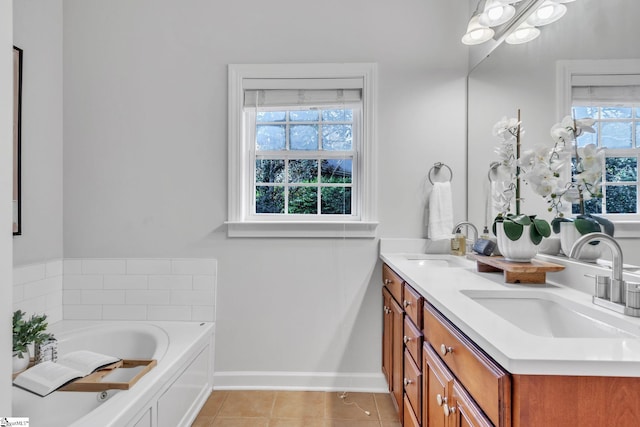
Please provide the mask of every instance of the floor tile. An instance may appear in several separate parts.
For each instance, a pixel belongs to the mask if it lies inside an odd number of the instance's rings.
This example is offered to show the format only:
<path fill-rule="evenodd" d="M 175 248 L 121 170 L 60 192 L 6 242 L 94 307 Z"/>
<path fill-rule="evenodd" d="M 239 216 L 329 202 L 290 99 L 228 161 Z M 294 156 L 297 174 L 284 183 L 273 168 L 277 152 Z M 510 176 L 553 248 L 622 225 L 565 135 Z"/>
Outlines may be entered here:
<path fill-rule="evenodd" d="M 268 418 L 227 417 L 223 417 L 217 416 L 211 426 L 212 427 L 268 427 Z"/>
<path fill-rule="evenodd" d="M 229 391 L 218 413 L 217 417 L 230 417 L 234 418 L 253 417 L 259 417 L 270 418 L 276 392 L 274 391 Z"/>
<path fill-rule="evenodd" d="M 375 393 L 374 397 L 378 412 L 381 420 L 398 421 L 398 414 L 393 403 L 391 395 L 388 393 Z"/>
<path fill-rule="evenodd" d="M 326 421 L 322 418 L 272 418 L 269 422 L 268 427 L 326 427 Z"/>
<path fill-rule="evenodd" d="M 213 425 L 214 419 L 216 417 L 203 415 L 199 414 L 193 424 L 192 423 L 191 427 L 209 427 Z"/>
<path fill-rule="evenodd" d="M 380 421 L 376 420 L 348 420 L 332 419 L 327 421 L 326 427 L 380 427 Z"/>
<path fill-rule="evenodd" d="M 213 391 L 205 403 L 203 407 L 200 412 L 200 415 L 207 416 L 216 416 L 228 394 L 228 391 Z"/>
<path fill-rule="evenodd" d="M 402 424 L 398 421 L 381 421 L 381 426 L 384 427 L 402 427 Z"/>
<path fill-rule="evenodd" d="M 276 393 L 275 401 L 273 409 L 272 417 L 277 418 L 324 418 L 325 398 L 326 393 L 322 392 L 296 392 L 282 391 Z"/>
<path fill-rule="evenodd" d="M 325 408 L 325 418 L 330 419 L 355 420 L 378 420 L 378 414 L 374 398 L 372 393 L 348 393 L 342 399 L 343 393 L 328 393 L 326 397 Z M 369 416 L 363 411 L 367 411 L 371 414 Z"/>

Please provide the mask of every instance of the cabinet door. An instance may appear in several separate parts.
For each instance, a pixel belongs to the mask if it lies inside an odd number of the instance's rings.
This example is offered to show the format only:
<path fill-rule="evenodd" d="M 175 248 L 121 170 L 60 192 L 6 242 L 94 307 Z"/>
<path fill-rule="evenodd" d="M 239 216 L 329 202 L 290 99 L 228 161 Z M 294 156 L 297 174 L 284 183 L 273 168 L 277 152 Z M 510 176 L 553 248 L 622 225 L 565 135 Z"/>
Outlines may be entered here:
<path fill-rule="evenodd" d="M 405 400 L 408 400 L 417 418 L 419 419 L 421 415 L 421 400 L 422 378 L 422 373 L 420 369 L 414 361 L 409 352 L 405 350 L 404 369 Z"/>
<path fill-rule="evenodd" d="M 449 425 L 449 418 L 451 415 L 450 404 L 449 400 L 452 393 L 453 376 L 449 370 L 431 348 L 426 341 L 423 347 L 423 380 L 422 427 L 444 427 Z"/>
<path fill-rule="evenodd" d="M 404 322 L 404 313 L 400 305 L 392 298 L 390 307 L 392 314 L 392 382 L 392 392 L 401 421 L 402 421 L 403 411 L 404 373 L 403 364 L 404 366 L 404 356 L 403 352 L 404 348 L 403 338 Z"/>
<path fill-rule="evenodd" d="M 493 425 L 476 403 L 469 395 L 459 382 L 455 381 L 454 380 L 452 404 L 454 405 L 455 409 L 454 413 L 455 427 L 492 427 Z"/>
<path fill-rule="evenodd" d="M 386 288 L 383 288 L 383 322 L 382 345 L 382 369 L 388 385 L 389 391 L 392 391 L 392 348 L 393 326 L 393 314 L 391 310 L 391 304 L 392 296 Z"/>

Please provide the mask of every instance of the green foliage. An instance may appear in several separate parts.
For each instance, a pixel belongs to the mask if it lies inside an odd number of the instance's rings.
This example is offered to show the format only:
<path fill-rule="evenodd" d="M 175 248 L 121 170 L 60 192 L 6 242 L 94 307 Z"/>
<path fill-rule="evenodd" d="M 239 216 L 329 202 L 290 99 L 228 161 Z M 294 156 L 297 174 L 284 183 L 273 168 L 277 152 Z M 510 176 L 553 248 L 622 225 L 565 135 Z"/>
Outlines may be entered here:
<path fill-rule="evenodd" d="M 33 343 L 38 344 L 53 338 L 53 334 L 44 332 L 49 324 L 46 321 L 46 315 L 32 315 L 30 319 L 26 320 L 24 317 L 26 313 L 20 310 L 18 310 L 13 313 L 13 351 L 23 353 L 27 351 L 27 345 Z M 21 353 L 18 357 L 23 358 Z"/>
<path fill-rule="evenodd" d="M 493 232 L 496 234 L 497 223 L 503 223 L 503 228 L 506 236 L 513 241 L 520 239 L 523 234 L 525 226 L 529 226 L 529 236 L 532 242 L 537 245 L 541 242 L 543 237 L 549 237 L 551 232 L 551 228 L 548 222 L 544 220 L 535 218 L 535 215 L 529 216 L 522 214 L 518 215 L 508 214 L 506 216 L 498 215 L 494 221 L 493 226 Z"/>

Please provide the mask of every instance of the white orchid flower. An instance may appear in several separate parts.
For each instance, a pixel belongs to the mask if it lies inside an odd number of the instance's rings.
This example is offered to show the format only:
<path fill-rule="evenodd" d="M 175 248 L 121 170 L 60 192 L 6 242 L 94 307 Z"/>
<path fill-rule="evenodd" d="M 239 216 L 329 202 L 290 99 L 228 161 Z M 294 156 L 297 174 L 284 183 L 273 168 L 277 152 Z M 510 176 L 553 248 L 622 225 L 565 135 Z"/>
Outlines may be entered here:
<path fill-rule="evenodd" d="M 493 135 L 498 137 L 504 142 L 513 140 L 515 137 L 518 130 L 520 123 L 516 118 L 507 118 L 505 115 L 501 120 L 496 123 L 493 128 Z"/>

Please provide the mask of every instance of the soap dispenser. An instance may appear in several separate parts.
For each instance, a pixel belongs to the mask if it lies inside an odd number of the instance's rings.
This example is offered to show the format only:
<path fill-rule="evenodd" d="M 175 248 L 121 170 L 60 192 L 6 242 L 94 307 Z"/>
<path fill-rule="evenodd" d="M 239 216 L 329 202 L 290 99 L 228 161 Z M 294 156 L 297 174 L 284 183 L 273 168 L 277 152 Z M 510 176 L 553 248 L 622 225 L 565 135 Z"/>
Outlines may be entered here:
<path fill-rule="evenodd" d="M 461 233 L 460 227 L 458 227 L 453 238 L 451 240 L 451 254 L 454 255 L 461 256 L 465 255 L 466 251 L 466 239 L 465 235 Z"/>

